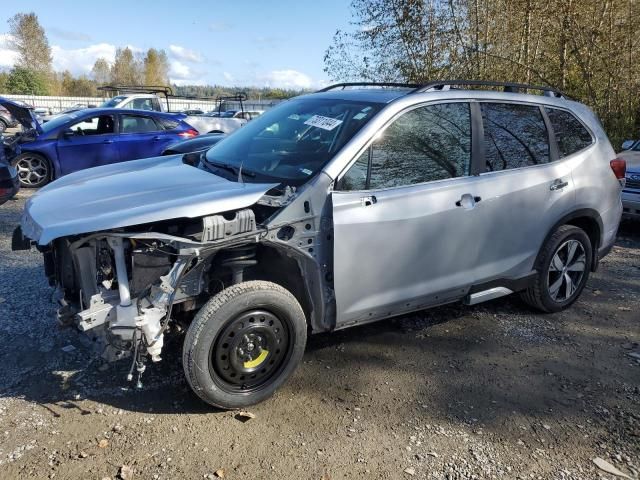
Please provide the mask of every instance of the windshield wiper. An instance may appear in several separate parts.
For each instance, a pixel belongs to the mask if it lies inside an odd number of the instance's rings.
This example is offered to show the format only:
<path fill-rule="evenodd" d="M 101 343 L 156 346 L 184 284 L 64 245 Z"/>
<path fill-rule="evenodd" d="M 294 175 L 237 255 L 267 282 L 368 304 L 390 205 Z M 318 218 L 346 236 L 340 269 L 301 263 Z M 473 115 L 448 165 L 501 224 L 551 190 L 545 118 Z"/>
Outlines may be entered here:
<path fill-rule="evenodd" d="M 235 175 L 239 175 L 240 170 L 239 167 L 226 163 L 214 161 L 210 161 L 203 156 L 202 161 L 205 165 L 211 169 L 211 167 L 220 169 L 228 171 Z M 252 178 L 256 176 L 255 172 L 249 171 L 242 169 L 242 175 Z"/>

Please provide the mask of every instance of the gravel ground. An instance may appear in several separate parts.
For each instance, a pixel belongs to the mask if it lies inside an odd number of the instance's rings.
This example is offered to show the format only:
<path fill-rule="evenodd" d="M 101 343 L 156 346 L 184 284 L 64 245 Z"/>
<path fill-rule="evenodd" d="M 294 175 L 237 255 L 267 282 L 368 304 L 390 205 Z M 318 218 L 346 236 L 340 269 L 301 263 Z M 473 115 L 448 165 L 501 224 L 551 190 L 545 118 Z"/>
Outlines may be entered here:
<path fill-rule="evenodd" d="M 297 478 L 325 480 L 342 478 L 517 479 L 572 479 L 615 478 L 596 467 L 592 459 L 599 457 L 636 479 L 640 470 L 640 360 L 629 354 L 640 354 L 640 223 L 623 223 L 616 247 L 591 278 L 581 299 L 568 311 L 550 316 L 533 313 L 516 298 L 501 299 L 474 307 L 454 305 L 403 318 L 311 338 L 302 364 L 292 379 L 272 399 L 251 409 L 255 417 L 243 423 L 234 412 L 216 412 L 198 400 L 187 387 L 179 360 L 180 344 L 168 349 L 161 364 L 152 366 L 145 375 L 143 391 L 135 391 L 124 381 L 129 362 L 104 365 L 93 357 L 93 352 L 73 330 L 57 328 L 53 315 L 55 310 L 37 252 L 10 252 L 10 237 L 29 192 L 22 191 L 17 199 L 0 207 L 0 443 L 0 478 L 122 479 Z"/>

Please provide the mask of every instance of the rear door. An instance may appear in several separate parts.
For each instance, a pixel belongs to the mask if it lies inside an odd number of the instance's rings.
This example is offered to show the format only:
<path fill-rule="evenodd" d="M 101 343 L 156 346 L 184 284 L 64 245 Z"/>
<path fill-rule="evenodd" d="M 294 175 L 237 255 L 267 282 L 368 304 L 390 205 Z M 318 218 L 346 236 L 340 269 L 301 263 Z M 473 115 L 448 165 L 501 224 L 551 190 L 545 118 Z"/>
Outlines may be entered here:
<path fill-rule="evenodd" d="M 477 237 L 488 237 L 491 227 L 479 208 L 482 202 L 473 195 L 477 178 L 470 175 L 472 151 L 472 118 L 470 104 L 465 102 L 424 105 L 411 109 L 394 120 L 339 179 L 337 188 L 332 194 L 334 233 L 334 275 L 338 325 L 384 317 L 463 297 L 475 279 L 473 269 L 484 245 L 477 241 Z"/>
<path fill-rule="evenodd" d="M 120 135 L 118 146 L 120 161 L 125 161 L 156 156 L 159 156 L 164 149 L 173 141 L 175 141 L 175 136 L 167 134 L 161 125 L 151 116 L 136 114 L 120 114 Z"/>
<path fill-rule="evenodd" d="M 499 102 L 480 102 L 480 109 L 482 114 L 484 158 L 480 158 L 476 169 L 479 174 L 472 193 L 482 199 L 477 209 L 490 224 L 492 228 L 483 230 L 474 235 L 473 241 L 482 245 L 476 261 L 474 276 L 479 282 L 505 278 L 517 278 L 528 274 L 533 269 L 535 260 L 545 238 L 555 223 L 575 207 L 575 195 L 571 167 L 568 162 L 558 161 L 558 151 L 555 139 L 550 137 L 549 121 L 544 110 L 536 105 Z"/>
<path fill-rule="evenodd" d="M 57 142 L 57 150 L 62 176 L 74 171 L 118 162 L 117 135 L 114 115 L 94 115 L 82 119 L 70 125 L 68 129 L 61 132 Z"/>

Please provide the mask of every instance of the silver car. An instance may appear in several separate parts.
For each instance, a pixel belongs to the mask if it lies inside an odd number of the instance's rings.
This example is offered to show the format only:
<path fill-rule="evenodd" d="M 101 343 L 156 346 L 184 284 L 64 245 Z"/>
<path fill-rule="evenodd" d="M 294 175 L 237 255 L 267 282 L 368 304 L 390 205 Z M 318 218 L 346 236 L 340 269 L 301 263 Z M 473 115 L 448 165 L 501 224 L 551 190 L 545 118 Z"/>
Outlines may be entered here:
<path fill-rule="evenodd" d="M 591 272 L 612 247 L 620 219 L 624 161 L 618 160 L 596 116 L 586 107 L 546 87 L 459 81 L 414 85 L 392 84 L 342 84 L 284 102 L 203 153 L 151 158 L 90 169 L 68 175 L 43 188 L 28 201 L 19 230 L 14 235 L 14 249 L 29 248 L 35 242 L 44 255 L 45 273 L 59 294 L 58 320 L 91 335 L 109 359 L 131 358 L 130 378 L 145 371 L 145 361 L 160 362 L 166 336 L 184 333 L 183 364 L 187 380 L 199 398 L 221 408 L 239 408 L 264 400 L 286 381 L 302 358 L 308 334 L 338 330 L 452 302 L 475 304 L 517 292 L 538 311 L 557 312 L 569 307 L 580 295 Z M 525 94 L 538 88 L 544 95 Z"/>

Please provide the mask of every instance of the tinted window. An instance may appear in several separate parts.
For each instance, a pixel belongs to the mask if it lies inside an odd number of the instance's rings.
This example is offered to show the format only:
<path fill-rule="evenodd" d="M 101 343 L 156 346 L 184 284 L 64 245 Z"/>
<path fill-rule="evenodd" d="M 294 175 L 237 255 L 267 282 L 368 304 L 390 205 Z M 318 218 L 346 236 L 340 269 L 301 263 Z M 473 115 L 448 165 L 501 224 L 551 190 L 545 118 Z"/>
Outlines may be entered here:
<path fill-rule="evenodd" d="M 558 146 L 560 157 L 564 157 L 583 149 L 592 144 L 592 139 L 591 135 L 576 117 L 572 114 L 566 111 L 552 108 L 546 108 L 546 112 L 548 116 L 553 129 Z"/>
<path fill-rule="evenodd" d="M 482 103 L 481 107 L 484 127 L 484 136 L 486 171 L 497 171 L 547 163 L 550 161 L 550 152 L 546 127 L 539 107 L 524 105 L 512 104 Z"/>
<path fill-rule="evenodd" d="M 451 178 L 468 175 L 471 155 L 471 126 L 469 105 L 465 103 L 452 103 L 419 107 L 404 114 L 390 125 L 368 151 L 361 156 L 345 175 L 343 182 L 344 189 L 384 188 L 414 184 Z M 365 185 L 369 153 L 371 157 L 371 171 L 369 185 Z"/>
<path fill-rule="evenodd" d="M 122 124 L 121 129 L 122 133 L 141 133 L 157 131 L 158 128 L 152 118 L 147 117 L 128 115 L 122 115 Z"/>
<path fill-rule="evenodd" d="M 114 134 L 114 117 L 111 115 L 101 115 L 98 116 L 87 118 L 68 127 L 77 135 L 84 136 L 91 135 Z"/>
<path fill-rule="evenodd" d="M 164 118 L 156 118 L 156 123 L 157 123 L 165 130 L 172 130 L 176 128 L 180 125 L 180 121 Z"/>

